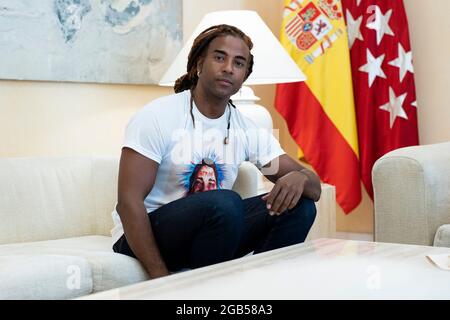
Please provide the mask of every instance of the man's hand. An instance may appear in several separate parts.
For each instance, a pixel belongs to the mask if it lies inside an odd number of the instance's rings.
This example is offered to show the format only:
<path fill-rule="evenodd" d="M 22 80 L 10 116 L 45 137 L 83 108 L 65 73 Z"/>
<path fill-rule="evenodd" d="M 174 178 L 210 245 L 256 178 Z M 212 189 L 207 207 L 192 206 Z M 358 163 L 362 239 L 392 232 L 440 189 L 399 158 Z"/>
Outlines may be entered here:
<path fill-rule="evenodd" d="M 297 203 L 301 197 L 304 191 L 305 185 L 309 178 L 306 174 L 301 171 L 292 171 L 277 180 L 272 190 L 266 195 L 260 199 L 267 201 L 267 207 L 269 211 L 269 214 L 274 215 L 274 214 L 279 215 L 287 209 L 292 209 Z"/>

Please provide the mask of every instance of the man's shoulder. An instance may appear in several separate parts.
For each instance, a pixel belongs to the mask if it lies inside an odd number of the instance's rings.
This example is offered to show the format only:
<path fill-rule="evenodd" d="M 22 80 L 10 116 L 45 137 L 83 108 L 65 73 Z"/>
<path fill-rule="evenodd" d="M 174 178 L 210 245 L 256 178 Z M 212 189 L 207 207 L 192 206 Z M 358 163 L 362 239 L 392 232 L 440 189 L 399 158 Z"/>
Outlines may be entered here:
<path fill-rule="evenodd" d="M 179 115 L 185 108 L 186 102 L 189 98 L 188 96 L 188 92 L 184 91 L 182 92 L 173 94 L 160 97 L 153 100 L 148 103 L 139 110 L 139 113 L 148 114 L 153 114 L 159 117 L 166 115 L 177 114 Z"/>

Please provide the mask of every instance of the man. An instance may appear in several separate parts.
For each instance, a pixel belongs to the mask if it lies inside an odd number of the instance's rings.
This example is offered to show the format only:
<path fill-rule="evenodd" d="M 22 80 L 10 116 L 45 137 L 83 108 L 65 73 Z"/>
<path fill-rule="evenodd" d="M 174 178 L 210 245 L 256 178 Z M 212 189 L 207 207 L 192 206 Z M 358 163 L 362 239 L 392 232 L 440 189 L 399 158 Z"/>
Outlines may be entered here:
<path fill-rule="evenodd" d="M 314 202 L 319 199 L 321 191 L 318 177 L 285 154 L 272 134 L 260 129 L 249 119 L 245 117 L 235 108 L 230 99 L 240 88 L 252 71 L 253 57 L 250 51 L 253 45 L 249 37 L 237 28 L 227 25 L 218 25 L 205 30 L 195 40 L 189 55 L 186 74 L 178 79 L 174 87 L 176 94 L 155 100 L 138 112 L 131 120 L 126 129 L 119 170 L 118 201 L 113 217 L 115 224 L 113 231 L 114 251 L 138 258 L 152 279 L 186 268 L 196 268 L 240 257 L 250 252 L 258 253 L 298 243 L 303 242 L 315 218 L 316 212 Z M 265 195 L 242 200 L 240 196 L 231 189 L 236 178 L 239 165 L 246 160 L 251 161 L 275 184 L 271 192 Z M 202 163 L 202 159 L 208 159 L 216 165 L 218 189 L 189 194 L 189 179 L 192 174 L 192 166 Z M 230 135 L 232 129 L 236 134 Z"/>

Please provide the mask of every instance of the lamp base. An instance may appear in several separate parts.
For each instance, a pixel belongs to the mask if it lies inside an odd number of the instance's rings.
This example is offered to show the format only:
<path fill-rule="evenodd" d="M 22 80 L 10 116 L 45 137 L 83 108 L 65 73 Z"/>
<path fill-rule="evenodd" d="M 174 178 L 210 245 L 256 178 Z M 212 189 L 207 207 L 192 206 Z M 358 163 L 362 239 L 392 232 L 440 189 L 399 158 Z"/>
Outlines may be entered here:
<path fill-rule="evenodd" d="M 238 93 L 237 93 L 230 98 L 234 103 L 240 112 L 257 124 L 259 126 L 268 130 L 273 130 L 273 123 L 272 118 L 270 114 L 266 108 L 262 106 L 255 103 L 257 101 L 261 99 L 254 95 L 254 91 L 250 87 L 242 86 Z"/>
<path fill-rule="evenodd" d="M 273 128 L 273 123 L 272 118 L 270 114 L 266 108 L 262 106 L 255 103 L 257 101 L 261 99 L 254 95 L 254 91 L 249 87 L 243 86 L 240 91 L 231 97 L 231 99 L 236 106 L 239 111 L 245 116 L 253 121 L 258 126 L 268 130 L 271 133 Z M 267 183 L 263 180 L 267 181 L 258 169 L 257 189 L 257 193 L 260 194 L 268 192 Z"/>

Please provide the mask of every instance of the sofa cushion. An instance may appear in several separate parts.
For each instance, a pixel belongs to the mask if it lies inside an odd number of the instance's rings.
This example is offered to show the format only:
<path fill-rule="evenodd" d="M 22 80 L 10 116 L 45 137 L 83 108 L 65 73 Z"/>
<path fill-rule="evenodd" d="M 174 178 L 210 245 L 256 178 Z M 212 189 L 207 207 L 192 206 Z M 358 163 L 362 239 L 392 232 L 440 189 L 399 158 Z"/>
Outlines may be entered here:
<path fill-rule="evenodd" d="M 81 157 L 40 157 L 18 158 L 0 158 L 0 217 L 2 222 L 0 226 L 0 244 L 49 240 L 90 235 L 109 235 L 112 227 L 111 212 L 114 208 L 117 196 L 118 157 Z"/>
<path fill-rule="evenodd" d="M 31 254 L 23 255 L 4 255 L 0 256 L 0 273 L 1 277 L 0 286 L 0 299 L 68 299 L 89 294 L 92 290 L 92 273 L 91 268 L 87 260 L 81 257 L 61 255 L 53 255 L 45 254 L 41 255 Z"/>
<path fill-rule="evenodd" d="M 48 255 L 67 256 L 84 260 L 88 264 L 91 271 L 92 285 L 92 292 L 87 293 L 102 291 L 150 279 L 141 265 L 136 259 L 121 254 L 113 253 L 112 248 L 111 237 L 103 236 L 84 236 L 86 237 L 68 238 L 64 239 L 0 245 L 0 256 L 4 261 L 8 261 L 8 256 L 21 255 L 34 255 L 34 261 L 44 261 L 49 265 L 58 260 L 48 259 Z M 39 272 L 35 272 L 33 281 L 39 282 L 51 291 L 45 283 L 45 278 Z M 58 277 L 62 274 L 66 279 L 69 275 L 66 270 L 58 269 Z"/>
<path fill-rule="evenodd" d="M 434 244 L 432 245 L 439 247 L 450 247 L 450 224 L 446 224 L 441 226 L 440 226 L 437 231 L 434 240 Z"/>

